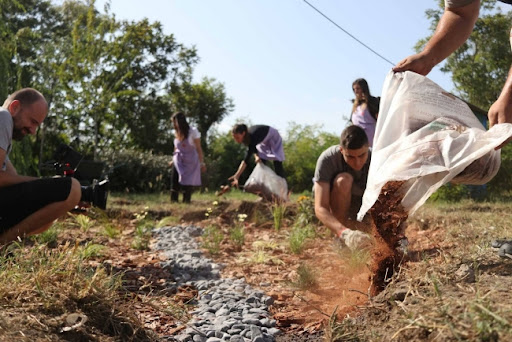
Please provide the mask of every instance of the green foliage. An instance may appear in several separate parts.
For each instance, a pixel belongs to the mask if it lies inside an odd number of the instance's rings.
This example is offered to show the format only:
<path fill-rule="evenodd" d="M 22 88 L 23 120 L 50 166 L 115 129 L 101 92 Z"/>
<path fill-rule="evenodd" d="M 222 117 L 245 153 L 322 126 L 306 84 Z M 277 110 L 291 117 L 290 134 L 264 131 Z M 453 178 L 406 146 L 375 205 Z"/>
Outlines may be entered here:
<path fill-rule="evenodd" d="M 287 208 L 286 203 L 275 202 L 271 204 L 271 210 L 273 218 L 274 226 L 274 227 L 276 231 L 280 231 L 281 227 L 282 227 Z"/>
<path fill-rule="evenodd" d="M 34 157 L 33 152 L 34 142 L 32 137 L 28 137 L 20 141 L 14 141 L 12 145 L 12 150 L 9 156 L 10 161 L 15 167 L 18 174 L 27 175 L 38 176 L 38 159 Z"/>
<path fill-rule="evenodd" d="M 237 248 L 241 248 L 244 245 L 245 241 L 245 234 L 243 225 L 237 225 L 230 229 L 229 236 L 230 239 Z"/>
<path fill-rule="evenodd" d="M 180 87 L 173 88 L 172 101 L 174 110 L 183 112 L 198 129 L 201 133 L 201 143 L 204 151 L 208 153 L 209 147 L 206 143 L 208 140 L 208 132 L 213 124 L 219 122 L 231 112 L 234 110 L 233 100 L 227 97 L 224 85 L 218 82 L 214 79 L 205 77 L 200 84 L 191 84 L 186 82 Z"/>
<path fill-rule="evenodd" d="M 232 138 L 231 133 L 221 134 L 215 133 L 210 135 L 208 144 L 209 148 L 209 153 L 206 157 L 206 162 L 208 169 L 206 183 L 210 189 L 218 189 L 220 185 L 227 184 L 227 179 L 235 173 L 241 161 L 244 157 L 247 148 L 244 145 L 238 144 Z M 240 178 L 240 184 L 244 184 L 244 183 L 252 166 L 252 163 Z"/>
<path fill-rule="evenodd" d="M 297 202 L 298 206 L 297 207 L 297 214 L 295 220 L 295 225 L 302 226 L 306 226 L 318 222 L 314 210 L 314 201 L 312 197 L 304 195 L 298 196 Z"/>
<path fill-rule="evenodd" d="M 452 184 L 448 183 L 437 190 L 429 199 L 430 201 L 453 202 L 457 202 L 461 200 L 469 197 L 469 190 L 466 186 L 457 184 L 457 185 Z"/>
<path fill-rule="evenodd" d="M 512 197 L 512 145 L 510 143 L 501 149 L 501 165 L 499 170 L 496 176 L 487 184 L 487 188 L 489 196 L 494 199 L 506 199 Z"/>
<path fill-rule="evenodd" d="M 309 125 L 303 126 L 293 123 L 291 123 L 287 133 L 287 137 L 284 143 L 284 147 L 286 158 L 284 165 L 285 170 L 289 187 L 294 192 L 301 192 L 305 190 L 311 190 L 313 185 L 312 181 L 318 157 L 327 148 L 333 145 L 339 144 L 339 137 L 335 135 L 323 132 L 321 126 L 315 125 Z"/>
<path fill-rule="evenodd" d="M 82 231 L 86 232 L 96 223 L 91 218 L 85 215 L 81 214 L 74 216 L 74 219 L 76 223 Z"/>
<path fill-rule="evenodd" d="M 208 250 L 210 254 L 215 255 L 220 252 L 220 244 L 224 238 L 222 231 L 216 226 L 212 225 L 204 229 L 202 237 L 202 248 Z"/>
<path fill-rule="evenodd" d="M 288 239 L 290 251 L 295 254 L 299 254 L 303 251 L 306 240 L 315 237 L 315 232 L 313 226 L 309 225 L 304 226 L 298 225 L 294 225 L 290 231 L 290 235 Z"/>
<path fill-rule="evenodd" d="M 88 243 L 87 243 L 85 247 L 82 249 L 81 254 L 81 258 L 86 259 L 94 258 L 96 257 L 100 257 L 104 255 L 104 251 L 106 248 L 106 246 L 98 244 Z"/>
<path fill-rule="evenodd" d="M 154 225 L 152 221 L 148 220 L 145 220 L 138 222 L 136 227 L 134 241 L 133 239 L 132 246 L 133 248 L 139 250 L 149 250 L 149 245 L 151 238 L 152 234 L 151 232 Z"/>
<path fill-rule="evenodd" d="M 119 229 L 111 223 L 107 223 L 103 225 L 103 227 L 102 234 L 110 238 L 116 238 L 120 233 Z"/>
<path fill-rule="evenodd" d="M 124 150 L 120 151 L 113 151 L 104 157 L 113 168 L 112 172 L 109 177 L 110 181 L 110 188 L 112 191 L 127 192 L 146 192 L 150 193 L 168 191 L 170 188 L 170 169 L 167 163 L 173 158 L 170 156 L 156 155 L 149 151 L 146 152 L 134 150 Z"/>
<path fill-rule="evenodd" d="M 45 231 L 39 234 L 32 236 L 32 239 L 36 241 L 41 244 L 45 244 L 49 246 L 53 246 L 57 245 L 58 241 L 58 237 L 60 229 L 60 226 L 56 225 L 54 225 Z"/>
<path fill-rule="evenodd" d="M 245 238 L 244 223 L 247 217 L 247 214 L 238 214 L 237 220 L 234 224 L 234 228 L 230 229 L 229 236 L 230 239 L 234 244 L 237 248 L 241 249 L 241 248 L 245 242 Z"/>

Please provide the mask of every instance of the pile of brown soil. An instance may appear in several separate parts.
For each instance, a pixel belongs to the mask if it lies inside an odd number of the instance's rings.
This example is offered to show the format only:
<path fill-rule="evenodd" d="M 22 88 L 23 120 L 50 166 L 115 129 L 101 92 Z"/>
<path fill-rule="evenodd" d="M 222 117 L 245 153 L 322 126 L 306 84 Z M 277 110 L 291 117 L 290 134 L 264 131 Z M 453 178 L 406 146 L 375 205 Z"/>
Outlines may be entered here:
<path fill-rule="evenodd" d="M 372 292 L 374 295 L 383 290 L 405 257 L 402 252 L 397 249 L 399 242 L 403 237 L 403 228 L 408 215 L 401 203 L 404 194 L 400 191 L 403 181 L 393 181 L 387 183 L 382 189 L 380 194 L 376 202 L 370 210 L 370 214 L 372 219 L 372 229 L 376 244 L 372 251 L 372 261 L 370 266 L 370 270 L 372 275 Z"/>

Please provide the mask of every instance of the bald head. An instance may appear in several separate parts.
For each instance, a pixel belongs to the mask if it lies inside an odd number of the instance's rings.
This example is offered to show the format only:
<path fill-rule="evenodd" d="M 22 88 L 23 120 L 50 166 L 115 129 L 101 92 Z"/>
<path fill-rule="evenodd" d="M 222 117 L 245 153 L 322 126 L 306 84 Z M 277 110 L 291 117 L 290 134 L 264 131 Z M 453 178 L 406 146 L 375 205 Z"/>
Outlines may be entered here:
<path fill-rule="evenodd" d="M 40 92 L 32 88 L 24 88 L 15 92 L 8 96 L 4 103 L 3 107 L 7 109 L 12 102 L 16 100 L 20 102 L 23 105 L 31 105 L 36 102 L 43 101 L 47 105 L 46 99 L 44 97 Z"/>
<path fill-rule="evenodd" d="M 14 128 L 13 129 L 13 139 L 17 140 L 21 140 L 25 135 L 30 134 L 34 135 L 37 129 L 46 117 L 48 110 L 48 105 L 46 100 L 40 92 L 32 88 L 23 88 L 10 95 L 5 101 L 3 107 L 9 111 L 13 119 Z"/>

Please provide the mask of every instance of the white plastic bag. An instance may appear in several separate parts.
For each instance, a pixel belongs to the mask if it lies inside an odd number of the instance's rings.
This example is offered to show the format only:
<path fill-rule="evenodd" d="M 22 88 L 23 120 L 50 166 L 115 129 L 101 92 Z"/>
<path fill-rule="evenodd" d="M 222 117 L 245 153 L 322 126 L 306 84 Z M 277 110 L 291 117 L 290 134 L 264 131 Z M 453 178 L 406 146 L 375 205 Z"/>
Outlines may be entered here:
<path fill-rule="evenodd" d="M 264 198 L 265 200 L 273 202 L 277 201 L 282 202 L 286 202 L 288 199 L 288 189 L 286 180 L 275 173 L 272 169 L 261 162 L 258 162 L 244 185 L 244 191 L 256 194 Z"/>
<path fill-rule="evenodd" d="M 377 199 L 383 186 L 390 181 L 405 181 L 399 191 L 403 194 L 402 205 L 410 215 L 418 208 L 440 187 L 449 182 L 468 184 L 483 184 L 491 180 L 499 170 L 501 159 L 500 151 L 493 150 L 512 135 L 512 124 L 499 124 L 486 131 L 466 103 L 447 92 L 427 78 L 413 72 L 395 73 L 391 71 L 385 80 L 382 97 L 367 185 L 357 219 L 361 220 Z"/>

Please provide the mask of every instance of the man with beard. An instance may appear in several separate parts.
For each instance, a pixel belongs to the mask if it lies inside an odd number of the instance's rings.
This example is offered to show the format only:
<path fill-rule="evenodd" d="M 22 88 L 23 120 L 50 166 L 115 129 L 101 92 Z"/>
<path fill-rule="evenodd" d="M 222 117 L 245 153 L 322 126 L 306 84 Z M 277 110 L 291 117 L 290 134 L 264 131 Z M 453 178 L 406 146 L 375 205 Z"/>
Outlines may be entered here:
<path fill-rule="evenodd" d="M 15 168 L 8 157 L 13 139 L 18 141 L 23 139 L 27 134 L 35 135 L 37 129 L 48 113 L 48 105 L 43 95 L 35 89 L 25 88 L 15 92 L 8 97 L 0 109 L 0 243 L 6 243 L 28 235 L 42 233 L 50 227 L 53 221 L 75 207 L 80 200 L 81 194 L 80 184 L 76 179 L 67 177 L 57 178 L 40 178 L 18 175 Z"/>

